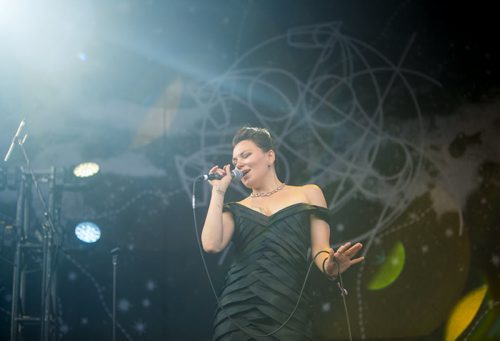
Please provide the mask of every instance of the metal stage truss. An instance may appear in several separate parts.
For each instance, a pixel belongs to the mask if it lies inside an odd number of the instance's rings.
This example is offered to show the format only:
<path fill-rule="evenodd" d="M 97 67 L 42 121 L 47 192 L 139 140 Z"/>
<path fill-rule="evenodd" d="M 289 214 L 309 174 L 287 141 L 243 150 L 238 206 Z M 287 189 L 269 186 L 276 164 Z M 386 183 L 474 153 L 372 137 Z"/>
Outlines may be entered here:
<path fill-rule="evenodd" d="M 18 179 L 16 216 L 14 226 L 15 246 L 13 263 L 10 341 L 25 340 L 37 332 L 34 328 L 39 328 L 40 340 L 44 341 L 56 339 L 57 282 L 57 257 L 60 250 L 62 235 L 59 223 L 60 219 L 61 187 L 56 182 L 56 169 L 52 167 L 48 172 L 35 172 L 22 168 L 18 169 L 21 175 Z M 35 215 L 35 201 L 34 194 L 39 196 L 43 216 L 39 220 Z M 48 199 L 46 204 L 42 194 L 41 184 L 47 187 Z M 32 288 L 40 285 L 39 297 L 26 288 Z M 41 272 L 41 276 L 36 275 Z M 35 308 L 39 305 L 39 310 Z"/>

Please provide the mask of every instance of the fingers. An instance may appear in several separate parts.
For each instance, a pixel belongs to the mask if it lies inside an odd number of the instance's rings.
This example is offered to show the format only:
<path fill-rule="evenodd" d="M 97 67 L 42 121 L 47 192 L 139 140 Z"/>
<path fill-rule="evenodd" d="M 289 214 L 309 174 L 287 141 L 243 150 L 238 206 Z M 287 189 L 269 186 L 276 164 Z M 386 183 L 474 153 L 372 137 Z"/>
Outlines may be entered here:
<path fill-rule="evenodd" d="M 228 164 L 224 166 L 224 171 L 225 169 L 226 174 L 229 174 L 231 170 L 230 167 L 231 167 L 230 164 Z"/>
<path fill-rule="evenodd" d="M 346 243 L 337 249 L 337 253 L 343 254 L 347 252 L 348 251 L 350 246 L 351 246 L 351 242 L 348 242 Z"/>
<path fill-rule="evenodd" d="M 363 246 L 360 242 L 353 245 L 351 242 L 347 242 L 338 248 L 337 251 L 331 248 L 329 250 L 329 256 L 327 262 L 326 268 L 334 269 L 336 265 L 339 267 L 337 271 L 341 273 L 346 270 L 351 266 L 363 262 L 365 259 L 365 257 L 352 258 L 355 254 L 361 250 Z"/>
<path fill-rule="evenodd" d="M 352 257 L 353 256 L 361 250 L 363 246 L 361 243 L 357 243 L 351 247 L 346 251 L 345 252 L 348 256 Z"/>
<path fill-rule="evenodd" d="M 215 172 L 217 170 L 218 166 L 216 165 L 214 166 L 209 170 L 209 174 L 211 174 Z"/>
<path fill-rule="evenodd" d="M 335 255 L 339 260 L 344 259 L 345 261 L 349 261 L 350 265 L 356 264 L 364 261 L 366 257 L 359 257 L 354 259 L 351 257 L 353 257 L 361 250 L 363 246 L 361 243 L 357 243 L 351 246 L 351 242 L 349 242 L 339 247 Z M 333 256 L 330 251 L 330 257 L 334 257 Z"/>
<path fill-rule="evenodd" d="M 354 256 L 355 254 L 361 250 L 363 246 L 361 243 L 357 243 L 351 246 L 351 242 L 349 242 L 338 248 L 337 253 L 343 254 L 350 257 Z"/>
<path fill-rule="evenodd" d="M 209 171 L 209 174 L 214 173 L 215 173 L 220 169 L 218 165 L 213 166 Z"/>
<path fill-rule="evenodd" d="M 230 164 L 223 166 L 223 168 L 219 168 L 219 167 L 220 166 L 216 165 L 210 169 L 209 174 L 217 173 L 223 177 L 230 172 Z"/>
<path fill-rule="evenodd" d="M 363 262 L 365 259 L 365 257 L 361 257 L 357 258 L 351 260 L 351 265 L 357 264 Z"/>
<path fill-rule="evenodd" d="M 348 242 L 338 248 L 337 253 L 343 254 L 347 251 L 351 244 L 351 242 Z"/>

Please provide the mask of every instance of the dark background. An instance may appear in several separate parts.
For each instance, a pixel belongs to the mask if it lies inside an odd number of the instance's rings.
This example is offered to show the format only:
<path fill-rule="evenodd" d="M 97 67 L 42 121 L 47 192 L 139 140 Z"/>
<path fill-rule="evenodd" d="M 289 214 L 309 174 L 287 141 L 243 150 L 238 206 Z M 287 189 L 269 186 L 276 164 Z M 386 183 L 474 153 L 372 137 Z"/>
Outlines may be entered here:
<path fill-rule="evenodd" d="M 355 339 L 450 339 L 459 334 L 465 339 L 500 337 L 498 312 L 500 260 L 499 239 L 500 110 L 497 13 L 490 2 L 376 1 L 46 1 L 0 2 L 0 148 L 5 152 L 21 119 L 26 119 L 29 136 L 25 146 L 33 168 L 44 172 L 51 166 L 58 168 L 59 223 L 65 237 L 57 263 L 56 327 L 58 340 L 111 339 L 111 248 L 120 247 L 118 271 L 118 340 L 209 340 L 215 303 L 201 260 L 191 210 L 192 179 L 216 164 L 230 163 L 232 134 L 244 123 L 270 128 L 276 140 L 281 180 L 294 185 L 316 183 L 322 187 L 332 212 L 332 242 L 335 246 L 350 239 L 364 242 L 367 261 L 344 275 L 352 331 Z M 18 167 L 25 163 L 18 148 L 0 174 L 0 339 L 9 339 L 13 257 L 16 238 L 15 214 Z M 343 306 L 336 287 L 314 270 L 309 288 L 315 295 L 315 334 L 317 340 L 348 339 Z M 26 314 L 39 315 L 40 254 L 33 253 L 26 261 L 29 269 Z M 101 172 L 80 188 L 69 188 L 72 166 L 85 161 L 99 162 Z M 100 225 L 103 237 L 94 245 L 82 245 L 73 235 L 75 225 L 88 219 Z M 205 256 L 216 288 L 220 288 L 230 252 Z M 43 211 L 36 195 L 31 208 L 30 240 L 39 240 Z M 208 198 L 207 184 L 197 186 L 198 224 L 202 226 Z M 248 191 L 236 184 L 226 200 L 240 200 Z M 25 328 L 26 340 L 38 339 L 37 325 Z M 469 319 L 460 303 L 476 308 Z M 49 196 L 48 186 L 41 184 L 43 195 Z"/>

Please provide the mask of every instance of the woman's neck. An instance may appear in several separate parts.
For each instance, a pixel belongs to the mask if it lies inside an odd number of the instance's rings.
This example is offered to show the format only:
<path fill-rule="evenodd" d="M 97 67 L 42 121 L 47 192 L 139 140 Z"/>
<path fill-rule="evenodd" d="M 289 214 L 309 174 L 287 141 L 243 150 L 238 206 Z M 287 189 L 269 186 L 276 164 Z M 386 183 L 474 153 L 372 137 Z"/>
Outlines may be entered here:
<path fill-rule="evenodd" d="M 275 172 L 270 172 L 269 176 L 265 177 L 261 183 L 252 188 L 252 192 L 255 193 L 264 193 L 272 191 L 282 184 L 282 183 L 278 178 Z"/>

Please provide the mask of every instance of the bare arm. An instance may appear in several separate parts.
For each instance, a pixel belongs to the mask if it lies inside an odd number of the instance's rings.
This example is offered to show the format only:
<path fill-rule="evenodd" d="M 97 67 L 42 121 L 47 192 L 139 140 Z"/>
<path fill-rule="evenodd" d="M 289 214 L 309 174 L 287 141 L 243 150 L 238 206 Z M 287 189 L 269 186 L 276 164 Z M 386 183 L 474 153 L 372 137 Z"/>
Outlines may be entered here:
<path fill-rule="evenodd" d="M 311 250 L 313 258 L 319 251 L 326 251 L 329 253 L 322 253 L 316 258 L 315 263 L 318 268 L 322 271 L 323 261 L 329 257 L 330 247 L 330 227 L 327 222 L 317 217 L 311 216 Z M 321 189 L 315 185 L 307 185 L 302 188 L 304 188 L 306 196 L 311 204 L 322 207 L 327 207 L 325 199 Z"/>
<path fill-rule="evenodd" d="M 216 166 L 210 170 L 211 173 L 216 172 L 225 176 L 220 180 L 214 180 L 210 181 L 212 188 L 212 192 L 210 202 L 201 235 L 201 240 L 204 251 L 210 253 L 216 253 L 222 251 L 228 244 L 232 237 L 234 230 L 234 220 L 231 214 L 227 212 L 223 212 L 224 195 L 231 181 L 230 166 L 226 165 L 223 170 Z"/>
<path fill-rule="evenodd" d="M 327 275 L 332 276 L 336 276 L 340 270 L 341 273 L 348 269 L 351 265 L 364 261 L 364 257 L 352 259 L 355 255 L 362 247 L 362 243 L 357 243 L 351 246 L 350 242 L 343 245 L 335 252 L 330 246 L 330 228 L 327 222 L 313 216 L 311 218 L 311 247 L 313 258 L 319 251 L 328 251 L 318 255 L 315 261 L 316 266 L 322 271 L 325 270 Z M 322 207 L 327 207 L 325 198 L 320 188 L 315 185 L 307 185 L 303 187 L 306 195 L 310 203 Z M 340 267 L 340 269 L 337 268 L 337 263 Z M 325 267 L 323 269 L 323 263 L 325 263 Z M 334 259 L 338 260 L 335 263 Z"/>

